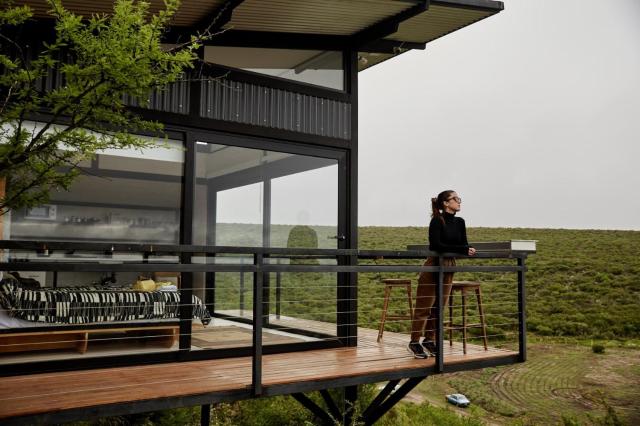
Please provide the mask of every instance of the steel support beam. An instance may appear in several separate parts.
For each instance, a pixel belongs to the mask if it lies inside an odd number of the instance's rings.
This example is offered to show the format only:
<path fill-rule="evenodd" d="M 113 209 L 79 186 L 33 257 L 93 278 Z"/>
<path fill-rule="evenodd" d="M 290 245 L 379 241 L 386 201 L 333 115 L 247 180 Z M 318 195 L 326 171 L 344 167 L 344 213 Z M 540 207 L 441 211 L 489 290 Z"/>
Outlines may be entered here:
<path fill-rule="evenodd" d="M 419 50 L 426 50 L 426 43 L 411 42 L 407 42 L 385 39 L 379 39 L 357 48 L 359 52 L 378 53 L 396 54 L 401 51 L 414 49 Z"/>
<path fill-rule="evenodd" d="M 429 0 L 422 0 L 415 5 L 408 8 L 393 16 L 387 18 L 351 36 L 351 46 L 357 48 L 390 35 L 398 31 L 399 26 L 402 22 L 428 10 L 429 4 Z"/>
<path fill-rule="evenodd" d="M 240 5 L 245 0 L 228 0 L 211 14 L 195 25 L 196 33 L 203 33 L 214 34 L 218 31 L 231 20 L 234 9 Z"/>
<path fill-rule="evenodd" d="M 377 406 L 370 409 L 372 410 L 367 409 L 368 413 L 367 417 L 362 416 L 362 420 L 365 425 L 372 425 L 398 402 L 405 396 L 423 380 L 428 376 L 421 376 L 408 379 L 399 389 L 394 392 L 383 402 Z"/>
<path fill-rule="evenodd" d="M 306 396 L 302 393 L 293 393 L 292 396 L 300 403 L 306 408 L 314 414 L 323 424 L 328 425 L 334 425 L 335 423 L 334 419 L 326 412 L 313 401 Z"/>
<path fill-rule="evenodd" d="M 395 388 L 400 381 L 400 379 L 395 380 L 390 380 L 387 384 L 374 399 L 365 410 L 362 414 L 362 418 L 367 418 L 375 408 L 379 406 L 389 395 Z"/>
<path fill-rule="evenodd" d="M 203 45 L 238 47 L 306 49 L 329 51 L 339 51 L 353 43 L 352 36 L 296 33 L 240 30 L 227 30 L 215 36 L 212 40 L 204 40 Z M 379 38 L 368 41 L 364 44 L 357 46 L 358 50 L 373 53 L 397 53 L 397 48 L 425 50 L 426 43 L 398 41 Z M 194 33 L 192 28 L 173 27 L 163 38 L 166 43 L 175 43 L 188 34 Z"/>
<path fill-rule="evenodd" d="M 329 392 L 328 389 L 321 389 L 320 393 L 330 414 L 334 420 L 340 419 L 342 417 L 339 409 Z"/>
<path fill-rule="evenodd" d="M 353 423 L 353 417 L 355 413 L 355 407 L 357 402 L 358 394 L 358 385 L 348 386 L 344 388 L 344 412 L 342 417 L 343 425 L 347 426 L 351 426 Z"/>

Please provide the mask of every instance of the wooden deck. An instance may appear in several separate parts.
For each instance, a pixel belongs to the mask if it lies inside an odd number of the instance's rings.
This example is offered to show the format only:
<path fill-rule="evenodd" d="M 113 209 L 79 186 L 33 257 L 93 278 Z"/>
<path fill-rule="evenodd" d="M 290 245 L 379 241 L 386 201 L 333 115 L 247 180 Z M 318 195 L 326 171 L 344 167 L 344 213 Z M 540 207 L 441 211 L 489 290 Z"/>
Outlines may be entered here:
<path fill-rule="evenodd" d="M 26 421 L 50 422 L 74 420 L 105 415 L 147 411 L 173 407 L 204 404 L 224 400 L 251 398 L 252 368 L 250 356 L 212 360 L 70 372 L 64 372 L 2 378 L 0 389 L 0 422 L 22 424 Z M 340 348 L 268 355 L 263 356 L 263 396 L 312 391 L 319 389 L 429 375 L 434 372 L 435 358 L 416 360 L 406 351 L 407 335 L 385 331 L 384 342 L 376 343 L 376 330 L 361 329 L 358 348 Z M 452 347 L 445 341 L 445 367 L 452 369 L 467 369 L 515 362 L 518 353 L 508 350 L 469 345 L 467 355 L 462 354 L 461 344 L 455 342 Z"/>

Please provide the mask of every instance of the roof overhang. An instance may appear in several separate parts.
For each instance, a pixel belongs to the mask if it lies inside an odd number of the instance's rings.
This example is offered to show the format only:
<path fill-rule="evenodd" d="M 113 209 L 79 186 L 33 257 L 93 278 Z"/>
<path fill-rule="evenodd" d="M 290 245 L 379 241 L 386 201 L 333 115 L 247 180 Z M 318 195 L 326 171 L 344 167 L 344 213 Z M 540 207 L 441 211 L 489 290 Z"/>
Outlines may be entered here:
<path fill-rule="evenodd" d="M 363 70 L 411 49 L 424 49 L 426 44 L 438 38 L 493 15 L 503 10 L 503 2 L 489 0 L 253 0 L 184 0 L 174 18 L 172 30 L 167 36 L 167 42 L 173 42 L 206 28 L 215 31 L 224 30 L 208 43 L 217 45 L 259 47 L 335 50 L 352 49 L 360 53 L 359 69 Z M 109 13 L 112 8 L 112 0 L 63 0 L 64 6 L 73 12 L 87 16 L 96 13 Z M 38 18 L 47 17 L 48 6 L 46 0 L 19 0 L 15 3 L 30 5 Z M 162 0 L 151 0 L 150 11 L 155 12 L 163 6 Z"/>

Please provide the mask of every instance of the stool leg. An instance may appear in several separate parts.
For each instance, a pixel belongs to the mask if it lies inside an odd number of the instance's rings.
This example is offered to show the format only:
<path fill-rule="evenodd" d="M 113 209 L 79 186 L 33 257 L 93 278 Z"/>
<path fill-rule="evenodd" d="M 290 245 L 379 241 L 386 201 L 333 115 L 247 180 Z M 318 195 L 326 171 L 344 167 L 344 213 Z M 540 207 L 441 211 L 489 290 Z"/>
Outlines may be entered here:
<path fill-rule="evenodd" d="M 467 353 L 466 349 L 467 345 L 467 328 L 466 305 L 466 291 L 463 287 L 462 292 L 462 314 L 463 342 L 463 354 Z"/>
<path fill-rule="evenodd" d="M 478 287 L 476 290 L 476 295 L 480 320 L 482 326 L 483 338 L 484 346 L 485 350 L 488 350 L 488 343 L 486 325 L 485 317 L 484 315 L 480 288 Z"/>
<path fill-rule="evenodd" d="M 378 343 L 382 338 L 383 333 L 384 329 L 384 326 L 386 319 L 390 293 L 390 288 L 389 286 L 385 286 L 384 300 L 382 314 L 381 319 L 377 341 Z"/>
<path fill-rule="evenodd" d="M 452 336 L 453 338 L 453 323 L 454 325 L 453 318 L 453 296 L 454 294 L 453 289 L 450 293 L 448 300 L 449 314 L 449 328 L 448 332 L 449 336 L 450 346 L 451 348 L 453 345 Z"/>

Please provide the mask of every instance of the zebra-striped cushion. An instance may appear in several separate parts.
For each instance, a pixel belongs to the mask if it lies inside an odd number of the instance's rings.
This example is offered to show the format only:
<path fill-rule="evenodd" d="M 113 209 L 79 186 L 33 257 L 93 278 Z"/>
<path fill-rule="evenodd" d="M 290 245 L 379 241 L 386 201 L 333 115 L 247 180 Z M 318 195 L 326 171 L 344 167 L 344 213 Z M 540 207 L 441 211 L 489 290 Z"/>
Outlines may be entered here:
<path fill-rule="evenodd" d="M 0 282 L 0 302 L 10 315 L 16 318 L 32 321 L 52 323 L 80 324 L 110 321 L 127 321 L 145 319 L 179 318 L 180 292 L 163 291 L 144 292 L 121 288 L 112 288 L 80 287 L 25 289 L 16 281 L 6 279 Z M 198 296 L 192 295 L 193 317 L 201 319 L 206 326 L 212 318 Z"/>

